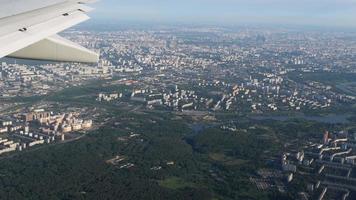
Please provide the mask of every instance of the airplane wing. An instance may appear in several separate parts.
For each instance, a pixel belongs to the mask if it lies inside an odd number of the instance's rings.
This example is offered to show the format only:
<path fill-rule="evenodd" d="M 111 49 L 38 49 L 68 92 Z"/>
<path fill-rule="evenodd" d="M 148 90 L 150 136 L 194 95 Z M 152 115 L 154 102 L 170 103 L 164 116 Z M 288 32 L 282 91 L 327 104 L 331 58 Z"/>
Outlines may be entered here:
<path fill-rule="evenodd" d="M 92 0 L 0 0 L 0 58 L 5 57 L 9 57 L 30 59 L 56 61 L 75 62 L 82 62 L 93 63 L 98 62 L 99 56 L 98 54 L 58 36 L 56 34 L 64 30 L 89 19 L 86 13 L 93 10 L 85 4 L 93 2 Z"/>

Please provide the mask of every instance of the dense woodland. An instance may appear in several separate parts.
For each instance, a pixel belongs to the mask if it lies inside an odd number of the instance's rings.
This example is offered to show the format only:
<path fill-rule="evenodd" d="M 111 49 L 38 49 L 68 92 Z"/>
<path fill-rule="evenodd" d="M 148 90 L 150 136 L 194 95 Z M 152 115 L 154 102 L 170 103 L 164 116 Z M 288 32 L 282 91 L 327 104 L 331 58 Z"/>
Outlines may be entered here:
<path fill-rule="evenodd" d="M 344 126 L 340 124 L 331 125 L 299 120 L 293 120 L 281 122 L 269 120 L 257 121 L 248 119 L 244 116 L 226 115 L 217 116 L 217 121 L 193 121 L 189 116 L 177 117 L 174 113 L 149 111 L 141 112 L 128 112 L 115 105 L 108 105 L 104 104 L 100 107 L 106 111 L 102 118 L 109 119 L 104 126 L 90 133 L 80 140 L 71 143 L 49 145 L 15 154 L 2 157 L 0 164 L 0 199 L 52 200 L 93 199 L 107 200 L 168 199 L 225 200 L 239 199 L 243 200 L 252 199 L 258 200 L 269 199 L 291 199 L 297 194 L 286 194 L 282 195 L 272 190 L 263 192 L 257 190 L 256 186 L 249 181 L 249 177 L 255 174 L 258 169 L 271 167 L 271 160 L 279 157 L 285 143 L 294 139 L 318 138 L 324 130 L 336 130 Z M 95 86 L 88 84 L 87 86 L 69 89 L 55 95 L 49 96 L 44 99 L 83 106 L 97 106 L 91 96 L 97 92 L 99 85 Z M 105 161 L 121 154 L 127 158 L 126 162 L 134 163 L 134 167 L 127 169 L 122 169 Z M 220 128 L 219 122 L 232 121 L 239 129 L 235 131 L 225 131 Z M 141 135 L 123 141 L 118 138 L 126 138 L 133 133 Z M 198 123 L 200 127 L 198 131 L 191 127 Z M 162 166 L 161 170 L 151 170 L 156 166 Z M 174 161 L 174 165 L 166 165 L 169 161 Z"/>

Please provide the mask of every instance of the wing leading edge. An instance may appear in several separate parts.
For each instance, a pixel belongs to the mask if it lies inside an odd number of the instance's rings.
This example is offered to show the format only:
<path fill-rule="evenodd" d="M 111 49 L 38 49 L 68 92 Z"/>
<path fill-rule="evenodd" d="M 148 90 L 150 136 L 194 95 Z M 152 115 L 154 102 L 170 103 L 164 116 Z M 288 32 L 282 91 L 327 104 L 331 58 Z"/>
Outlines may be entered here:
<path fill-rule="evenodd" d="M 98 54 L 58 36 L 55 34 L 89 19 L 86 13 L 93 9 L 83 4 L 91 2 L 87 0 L 68 0 L 66 1 L 54 0 L 54 4 L 44 7 L 19 14 L 10 14 L 6 17 L 0 18 L 0 58 L 5 56 L 19 58 L 56 61 L 81 62 L 95 63 L 100 58 Z M 38 1 L 36 0 L 27 0 L 27 2 L 32 1 Z M 5 0 L 0 0 L 0 2 Z"/>

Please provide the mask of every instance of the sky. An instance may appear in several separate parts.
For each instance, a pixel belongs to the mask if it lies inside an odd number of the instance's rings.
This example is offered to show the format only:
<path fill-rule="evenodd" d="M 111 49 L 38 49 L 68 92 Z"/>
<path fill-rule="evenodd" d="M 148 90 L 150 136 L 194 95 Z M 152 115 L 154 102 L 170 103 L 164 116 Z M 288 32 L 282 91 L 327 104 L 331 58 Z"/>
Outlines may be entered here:
<path fill-rule="evenodd" d="M 93 5 L 96 9 L 91 15 L 97 20 L 117 21 L 128 22 L 132 21 L 136 22 L 191 23 L 205 23 L 231 25 L 266 24 L 297 25 L 335 26 L 348 27 L 356 27 L 356 0 L 102 0 Z"/>

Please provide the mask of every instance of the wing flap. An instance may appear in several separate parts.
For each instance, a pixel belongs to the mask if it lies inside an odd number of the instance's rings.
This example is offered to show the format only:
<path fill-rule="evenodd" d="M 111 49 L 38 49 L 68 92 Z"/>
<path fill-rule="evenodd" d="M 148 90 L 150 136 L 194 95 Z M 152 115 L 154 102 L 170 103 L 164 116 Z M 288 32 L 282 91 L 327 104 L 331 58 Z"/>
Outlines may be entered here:
<path fill-rule="evenodd" d="M 27 47 L 9 55 L 9 57 L 41 60 L 56 61 L 75 62 L 94 63 L 98 62 L 99 57 L 98 54 L 87 49 L 70 41 L 63 38 L 57 35 L 55 35 L 40 41 Z"/>

